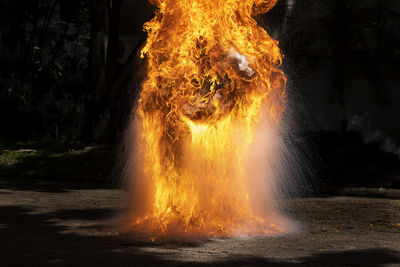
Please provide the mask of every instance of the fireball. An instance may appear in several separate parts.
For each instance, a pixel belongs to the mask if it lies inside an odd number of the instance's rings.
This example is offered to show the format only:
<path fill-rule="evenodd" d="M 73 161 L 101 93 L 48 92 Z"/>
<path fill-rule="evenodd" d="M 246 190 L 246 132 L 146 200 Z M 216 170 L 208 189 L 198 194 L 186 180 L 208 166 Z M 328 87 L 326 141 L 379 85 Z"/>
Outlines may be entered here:
<path fill-rule="evenodd" d="M 157 8 L 155 18 L 143 25 L 148 37 L 140 55 L 145 63 L 146 73 L 136 111 L 135 126 L 138 130 L 137 137 L 141 149 L 136 149 L 136 157 L 140 159 L 133 171 L 135 201 L 127 227 L 133 231 L 154 240 L 176 235 L 208 236 L 217 237 L 278 233 L 286 230 L 278 219 L 279 215 L 270 205 L 267 213 L 258 211 L 255 207 L 256 198 L 251 187 L 254 174 L 248 164 L 255 142 L 255 135 L 261 121 L 266 121 L 275 128 L 279 127 L 280 119 L 286 103 L 285 87 L 286 79 L 280 68 L 282 57 L 277 41 L 272 39 L 265 30 L 257 25 L 254 16 L 269 11 L 278 0 L 150 0 Z"/>

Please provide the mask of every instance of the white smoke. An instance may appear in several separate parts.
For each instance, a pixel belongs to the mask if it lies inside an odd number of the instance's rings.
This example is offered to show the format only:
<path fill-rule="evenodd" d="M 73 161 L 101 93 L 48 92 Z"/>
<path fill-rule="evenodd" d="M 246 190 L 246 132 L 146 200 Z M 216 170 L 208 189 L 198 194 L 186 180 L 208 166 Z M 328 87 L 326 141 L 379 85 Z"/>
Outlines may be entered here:
<path fill-rule="evenodd" d="M 387 153 L 392 153 L 396 155 L 400 160 L 400 145 L 398 141 L 393 138 L 389 136 L 381 130 L 377 129 L 373 129 L 373 127 L 366 121 L 365 117 L 356 115 L 351 119 L 349 126 L 349 130 L 357 131 L 361 133 L 364 143 L 376 143 L 380 144 L 380 149 Z"/>
<path fill-rule="evenodd" d="M 238 66 L 238 67 L 241 72 L 243 72 L 249 77 L 253 76 L 255 72 L 254 71 L 249 65 L 250 64 L 246 57 L 246 56 L 243 55 L 237 52 L 238 51 L 231 50 L 229 53 L 229 58 L 239 65 Z"/>

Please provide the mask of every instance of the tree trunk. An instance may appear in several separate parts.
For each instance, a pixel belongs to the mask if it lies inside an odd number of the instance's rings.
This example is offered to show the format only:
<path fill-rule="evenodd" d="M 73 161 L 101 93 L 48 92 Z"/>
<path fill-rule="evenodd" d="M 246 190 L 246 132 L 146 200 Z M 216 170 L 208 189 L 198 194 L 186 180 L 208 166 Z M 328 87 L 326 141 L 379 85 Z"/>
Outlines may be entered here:
<path fill-rule="evenodd" d="M 296 0 L 286 0 L 285 9 L 286 9 L 285 13 L 285 17 L 284 19 L 282 32 L 286 32 L 288 28 L 290 28 L 291 25 L 290 24 L 291 20 L 288 18 L 292 18 L 294 13 L 296 4 Z"/>
<path fill-rule="evenodd" d="M 338 110 L 339 114 L 338 114 L 340 122 L 340 130 L 343 134 L 347 133 L 348 128 L 347 109 L 345 85 L 345 73 L 346 59 L 344 51 L 343 43 L 339 42 L 334 49 L 333 53 L 334 61 L 334 87 L 336 91 Z"/>
<path fill-rule="evenodd" d="M 119 24 L 122 4 L 123 0 L 92 0 L 92 28 L 91 32 L 92 36 L 91 40 L 91 82 L 96 94 L 97 100 L 100 100 L 105 112 L 110 114 L 110 121 L 101 124 L 106 124 L 108 129 L 102 129 L 106 131 L 107 139 L 112 138 L 118 133 L 118 104 L 120 94 L 113 89 L 118 76 L 119 36 Z M 102 116 L 107 120 L 108 116 Z"/>
<path fill-rule="evenodd" d="M 119 71 L 119 65 L 118 61 L 119 57 L 119 25 L 121 13 L 121 9 L 123 1 L 121 0 L 109 0 L 108 10 L 109 16 L 109 24 L 108 45 L 107 49 L 106 72 L 106 78 L 105 82 L 107 93 L 107 105 L 110 112 L 111 125 L 113 134 L 116 135 L 120 131 L 119 127 L 120 113 L 119 103 L 121 94 L 121 90 L 114 90 L 117 88 L 115 84 L 117 80 Z"/>
<path fill-rule="evenodd" d="M 91 83 L 96 93 L 96 98 L 99 99 L 103 97 L 106 91 L 105 82 L 105 74 L 106 70 L 105 66 L 106 60 L 106 54 L 108 39 L 108 17 L 106 5 L 106 0 L 92 0 L 92 12 L 91 35 L 91 58 L 90 62 L 91 76 Z"/>
<path fill-rule="evenodd" d="M 111 90 L 116 79 L 118 59 L 119 51 L 118 52 L 119 42 L 119 24 L 122 4 L 122 0 L 108 0 L 108 16 L 109 14 L 108 41 L 106 59 L 106 87 L 108 92 Z"/>

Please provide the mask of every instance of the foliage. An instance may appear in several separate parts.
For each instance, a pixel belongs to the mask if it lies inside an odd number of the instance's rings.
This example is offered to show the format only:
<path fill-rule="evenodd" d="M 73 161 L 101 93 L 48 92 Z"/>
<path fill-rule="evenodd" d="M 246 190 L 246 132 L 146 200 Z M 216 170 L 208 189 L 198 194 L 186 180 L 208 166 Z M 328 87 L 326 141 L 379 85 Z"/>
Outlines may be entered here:
<path fill-rule="evenodd" d="M 0 10 L 1 14 L 2 36 L 0 47 L 2 52 L 0 74 L 7 78 L 2 79 L 1 87 L 0 100 L 4 104 L 2 108 L 14 111 L 14 116 L 22 120 L 17 122 L 2 117 L 6 123 L 7 130 L 11 132 L 21 132 L 19 124 L 36 124 L 36 136 L 45 136 L 58 139 L 63 136 L 76 137 L 80 135 L 79 129 L 69 132 L 64 129 L 61 121 L 67 117 L 83 116 L 81 92 L 86 90 L 84 80 L 88 67 L 90 25 L 89 0 L 72 1 L 77 3 L 79 7 L 75 10 L 70 10 L 71 14 L 65 18 L 62 17 L 61 0 L 45 0 L 29 1 L 15 0 L 5 2 Z"/>
<path fill-rule="evenodd" d="M 102 128 L 108 128 L 109 121 L 116 120 L 124 109 L 126 87 L 132 85 L 133 73 L 138 73 L 139 64 L 133 64 L 135 52 L 128 59 L 132 62 L 121 64 L 117 59 L 126 47 L 120 42 L 118 29 L 132 27 L 125 18 L 120 21 L 123 0 L 113 2 L 115 10 L 110 7 L 110 1 L 70 0 L 5 0 L 0 2 L 0 120 L 2 124 L 0 136 L 17 139 L 25 139 L 89 140 Z M 379 104 L 386 105 L 390 99 L 385 86 L 385 82 L 380 75 L 382 65 L 391 67 L 398 73 L 400 69 L 400 14 L 390 6 L 397 1 L 369 0 L 279 0 L 278 5 L 265 16 L 258 19 L 273 37 L 280 40 L 280 45 L 287 57 L 286 65 L 290 65 L 286 73 L 295 70 L 296 82 L 301 88 L 301 82 L 310 78 L 314 59 L 323 57 L 338 65 L 337 70 L 345 69 L 357 64 L 374 89 L 375 98 Z M 142 15 L 133 13 L 135 26 L 133 40 L 141 34 L 142 20 L 135 18 Z M 132 9 L 144 13 L 150 13 L 147 0 L 142 0 L 139 8 Z M 345 73 L 337 73 L 338 80 L 343 79 Z M 338 83 L 333 87 L 346 87 Z M 290 9 L 287 3 L 295 3 Z"/>
<path fill-rule="evenodd" d="M 112 150 L 108 147 L 98 146 L 86 147 L 78 143 L 67 144 L 69 143 L 41 142 L 29 142 L 12 144 L 7 150 L 0 150 L 0 175 L 4 177 L 27 176 L 59 178 L 68 178 L 75 177 L 78 172 L 80 177 L 99 178 L 103 178 L 109 175 L 114 162 L 109 160 L 114 156 Z"/>
<path fill-rule="evenodd" d="M 351 64 L 358 64 L 363 70 L 367 79 L 374 90 L 378 103 L 383 105 L 388 103 L 388 98 L 384 83 L 380 76 L 381 64 L 383 60 L 392 61 L 399 48 L 400 37 L 395 28 L 386 27 L 399 19 L 399 14 L 392 10 L 387 9 L 380 1 L 340 0 L 305 0 L 296 5 L 295 13 L 287 18 L 288 26 L 280 38 L 287 54 L 294 60 L 307 62 L 307 57 L 318 56 L 330 56 L 333 63 L 338 64 L 337 69 L 344 69 Z M 305 67 L 302 75 L 309 71 Z M 392 66 L 396 66 L 397 62 L 393 62 Z M 343 79 L 338 76 L 334 79 Z"/>

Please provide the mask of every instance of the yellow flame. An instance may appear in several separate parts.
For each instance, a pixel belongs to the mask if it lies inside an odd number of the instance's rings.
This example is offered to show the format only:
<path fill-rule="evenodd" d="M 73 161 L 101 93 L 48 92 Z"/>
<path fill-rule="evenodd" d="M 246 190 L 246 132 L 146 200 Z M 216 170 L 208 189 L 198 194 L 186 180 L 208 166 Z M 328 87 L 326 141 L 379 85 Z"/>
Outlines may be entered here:
<path fill-rule="evenodd" d="M 273 40 L 263 28 L 259 27 L 252 16 L 266 12 L 275 5 L 276 0 L 151 0 L 158 8 L 155 17 L 143 26 L 148 35 L 147 41 L 141 52 L 141 57 L 146 60 L 147 77 L 143 83 L 137 111 L 140 119 L 144 158 L 142 179 L 147 183 L 148 208 L 130 221 L 130 227 L 146 233 L 153 239 L 165 236 L 174 229 L 181 228 L 183 232 L 203 233 L 210 236 L 226 236 L 234 234 L 239 229 L 247 234 L 279 232 L 282 228 L 268 221 L 253 210 L 247 182 L 248 175 L 244 162 L 253 138 L 255 126 L 263 115 L 277 123 L 285 105 L 285 76 L 279 68 L 282 58 L 277 41 Z M 262 107 L 268 107 L 267 113 Z"/>

